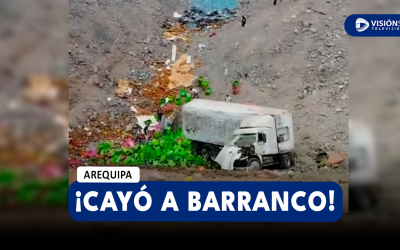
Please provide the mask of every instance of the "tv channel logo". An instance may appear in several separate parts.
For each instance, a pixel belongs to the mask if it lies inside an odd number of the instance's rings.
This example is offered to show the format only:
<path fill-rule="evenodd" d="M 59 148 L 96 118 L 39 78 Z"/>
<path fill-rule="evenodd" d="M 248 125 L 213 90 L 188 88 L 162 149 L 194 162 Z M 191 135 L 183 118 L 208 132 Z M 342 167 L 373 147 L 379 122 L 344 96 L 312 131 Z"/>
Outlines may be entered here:
<path fill-rule="evenodd" d="M 355 37 L 400 37 L 400 14 L 354 14 L 347 17 L 344 24 L 344 28 L 349 35 Z"/>
<path fill-rule="evenodd" d="M 369 22 L 366 20 L 362 18 L 358 18 L 356 21 L 356 29 L 358 32 L 362 32 L 369 28 Z"/>

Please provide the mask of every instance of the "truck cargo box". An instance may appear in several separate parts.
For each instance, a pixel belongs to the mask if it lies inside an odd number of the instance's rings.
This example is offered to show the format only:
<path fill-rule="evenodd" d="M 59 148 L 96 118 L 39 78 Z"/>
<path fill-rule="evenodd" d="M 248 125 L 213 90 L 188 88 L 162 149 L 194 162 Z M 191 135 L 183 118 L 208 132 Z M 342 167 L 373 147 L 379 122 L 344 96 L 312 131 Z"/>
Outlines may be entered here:
<path fill-rule="evenodd" d="M 191 140 L 214 144 L 222 146 L 230 142 L 233 138 L 234 130 L 239 128 L 244 118 L 256 115 L 270 115 L 274 117 L 277 122 L 277 130 L 281 129 L 279 124 L 283 122 L 282 128 L 287 129 L 292 142 L 293 140 L 293 133 L 291 113 L 286 110 L 239 104 L 226 102 L 199 99 L 195 99 L 183 106 L 181 114 L 183 132 L 186 137 Z"/>

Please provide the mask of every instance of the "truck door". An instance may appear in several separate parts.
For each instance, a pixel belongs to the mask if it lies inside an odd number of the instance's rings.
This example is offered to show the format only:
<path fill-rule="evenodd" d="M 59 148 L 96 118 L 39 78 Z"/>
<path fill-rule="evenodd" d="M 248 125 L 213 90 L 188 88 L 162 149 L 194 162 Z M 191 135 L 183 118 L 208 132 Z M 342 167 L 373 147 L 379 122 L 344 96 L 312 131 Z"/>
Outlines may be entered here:
<path fill-rule="evenodd" d="M 266 145 L 267 139 L 267 137 L 265 133 L 258 133 L 257 136 L 257 141 L 255 146 L 256 150 L 256 154 L 262 155 L 267 153 Z"/>

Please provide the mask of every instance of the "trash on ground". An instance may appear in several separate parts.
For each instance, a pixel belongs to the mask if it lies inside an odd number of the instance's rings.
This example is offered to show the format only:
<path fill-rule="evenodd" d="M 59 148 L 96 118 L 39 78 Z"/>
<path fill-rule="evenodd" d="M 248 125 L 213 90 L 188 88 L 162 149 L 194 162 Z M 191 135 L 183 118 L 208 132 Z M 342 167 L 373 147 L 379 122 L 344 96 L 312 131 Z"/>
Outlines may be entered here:
<path fill-rule="evenodd" d="M 161 128 L 162 130 L 166 129 L 171 126 L 172 122 L 163 116 L 161 120 Z"/>
<path fill-rule="evenodd" d="M 174 106 L 173 105 L 168 103 L 168 105 L 167 103 L 164 107 L 163 105 L 163 111 L 165 112 L 169 112 L 173 110 L 174 108 Z"/>
<path fill-rule="evenodd" d="M 176 57 L 177 49 L 176 45 L 173 45 L 172 52 L 171 60 L 175 62 L 176 61 Z"/>
<path fill-rule="evenodd" d="M 189 11 L 185 11 L 182 15 L 182 17 L 178 18 L 178 22 L 183 25 L 187 25 L 191 29 L 204 29 L 208 26 L 214 25 L 221 26 L 225 23 L 232 21 L 237 13 L 237 11 L 226 8 L 220 11 L 215 11 L 208 13 L 197 8 L 191 8 Z"/>
<path fill-rule="evenodd" d="M 90 159 L 91 158 L 97 157 L 97 153 L 96 150 L 92 149 L 91 149 L 87 151 L 87 155 Z"/>
<path fill-rule="evenodd" d="M 193 64 L 190 65 L 186 64 L 187 60 L 187 54 L 183 54 L 174 64 L 171 69 L 171 75 L 169 76 L 169 80 L 170 82 L 168 86 L 169 89 L 173 89 L 179 87 L 184 87 L 186 88 L 191 86 L 194 79 L 196 79 L 196 76 L 191 72 L 195 65 Z"/>
<path fill-rule="evenodd" d="M 135 146 L 135 145 L 134 141 L 130 138 L 127 138 L 124 142 L 123 146 L 126 148 L 131 148 Z"/>
<path fill-rule="evenodd" d="M 206 47 L 206 45 L 204 44 L 198 44 L 198 48 L 201 49 L 205 49 Z"/>
<path fill-rule="evenodd" d="M 340 165 L 344 160 L 344 158 L 340 153 L 334 152 L 330 154 L 327 160 L 327 164 L 330 166 L 335 167 L 340 166 Z"/>
<path fill-rule="evenodd" d="M 136 116 L 138 123 L 137 121 L 138 125 L 142 128 L 145 128 L 146 126 L 146 121 L 150 120 L 151 122 L 150 127 L 149 125 L 149 130 L 154 130 L 154 127 L 158 125 L 159 122 L 158 122 L 154 116 L 138 116 L 137 118 Z"/>
<path fill-rule="evenodd" d="M 180 18 L 183 16 L 177 12 L 174 12 L 173 15 L 174 18 Z"/>
<path fill-rule="evenodd" d="M 165 61 L 165 65 L 168 65 L 172 62 L 170 61 L 172 60 L 168 59 Z"/>
<path fill-rule="evenodd" d="M 118 86 L 115 91 L 117 95 L 117 96 L 121 97 L 125 97 L 131 94 L 132 92 L 132 90 L 131 83 L 127 80 L 120 79 L 118 82 Z"/>
<path fill-rule="evenodd" d="M 177 41 L 175 40 L 181 39 L 187 42 L 190 42 L 190 39 L 188 37 L 181 35 L 180 36 L 178 32 L 175 32 L 167 31 L 163 33 L 163 37 L 164 39 L 172 41 Z"/>
<path fill-rule="evenodd" d="M 138 113 L 138 110 L 133 106 L 130 107 L 130 108 L 133 112 Z"/>

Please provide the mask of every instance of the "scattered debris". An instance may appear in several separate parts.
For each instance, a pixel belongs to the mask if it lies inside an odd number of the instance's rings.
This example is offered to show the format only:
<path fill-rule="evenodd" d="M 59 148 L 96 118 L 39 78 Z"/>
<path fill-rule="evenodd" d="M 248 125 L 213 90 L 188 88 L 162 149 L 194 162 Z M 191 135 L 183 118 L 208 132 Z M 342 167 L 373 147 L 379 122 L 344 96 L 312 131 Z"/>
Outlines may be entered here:
<path fill-rule="evenodd" d="M 133 112 L 138 113 L 138 110 L 133 106 L 130 107 L 130 108 Z"/>
<path fill-rule="evenodd" d="M 188 55 L 187 54 L 183 54 L 174 64 L 171 69 L 171 73 L 169 77 L 170 83 L 168 86 L 169 89 L 173 89 L 179 87 L 184 87 L 186 88 L 191 86 L 193 81 L 197 77 L 192 73 L 192 69 L 196 66 L 193 64 L 190 65 L 186 64 Z"/>
<path fill-rule="evenodd" d="M 182 15 L 176 12 L 174 12 L 173 15 L 174 18 L 181 18 L 182 16 Z"/>
<path fill-rule="evenodd" d="M 175 62 L 176 60 L 177 46 L 175 45 L 173 45 L 172 52 L 171 61 Z"/>
<path fill-rule="evenodd" d="M 185 181 L 189 181 L 193 180 L 193 176 L 189 176 L 185 178 Z"/>
<path fill-rule="evenodd" d="M 149 131 L 154 129 L 159 123 L 154 116 L 138 116 L 137 118 L 136 116 L 138 123 L 137 121 L 138 125 L 142 128 L 145 128 L 146 126 L 146 122 L 150 120 L 151 122 L 149 127 Z"/>
<path fill-rule="evenodd" d="M 164 32 L 163 35 L 164 39 L 169 40 L 175 41 L 179 39 L 184 40 L 186 42 L 190 42 L 190 39 L 188 37 L 181 35 L 179 35 L 179 32 L 178 32 L 166 31 L 168 32 Z"/>
<path fill-rule="evenodd" d="M 123 144 L 124 148 L 131 148 L 135 146 L 135 145 L 134 141 L 130 138 L 127 138 L 124 142 Z"/>
<path fill-rule="evenodd" d="M 126 97 L 132 93 L 132 89 L 131 84 L 128 80 L 124 80 L 120 79 L 118 82 L 118 86 L 115 91 L 118 97 L 122 97 L 120 98 Z"/>
<path fill-rule="evenodd" d="M 328 158 L 326 164 L 327 162 L 328 166 L 337 167 L 344 161 L 344 158 L 340 153 L 334 152 L 330 154 Z"/>
<path fill-rule="evenodd" d="M 196 170 L 197 173 L 202 173 L 206 171 L 206 167 L 200 166 L 202 167 L 198 167 Z"/>
<path fill-rule="evenodd" d="M 185 11 L 181 18 L 178 19 L 178 22 L 183 25 L 187 25 L 191 29 L 204 29 L 210 26 L 221 26 L 226 23 L 232 21 L 237 13 L 235 10 L 231 10 L 226 8 L 220 11 L 214 11 L 210 13 L 206 13 L 199 9 L 195 8 L 191 8 L 189 11 Z"/>

